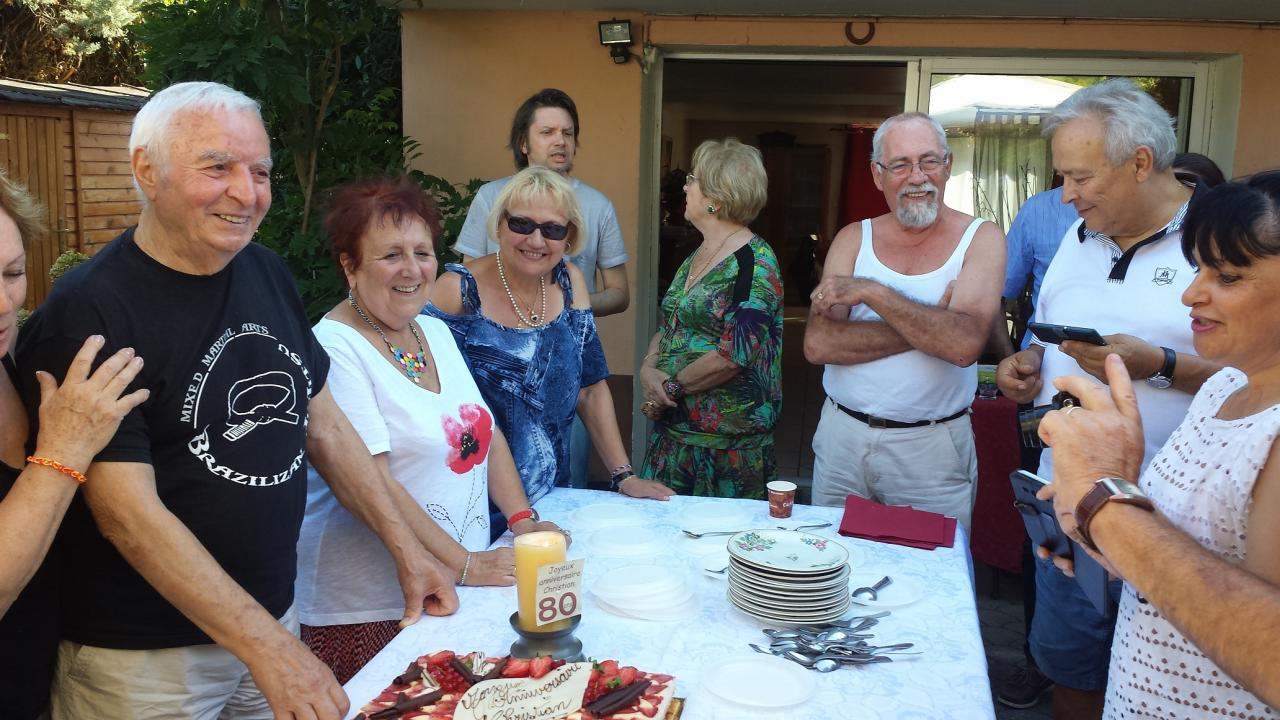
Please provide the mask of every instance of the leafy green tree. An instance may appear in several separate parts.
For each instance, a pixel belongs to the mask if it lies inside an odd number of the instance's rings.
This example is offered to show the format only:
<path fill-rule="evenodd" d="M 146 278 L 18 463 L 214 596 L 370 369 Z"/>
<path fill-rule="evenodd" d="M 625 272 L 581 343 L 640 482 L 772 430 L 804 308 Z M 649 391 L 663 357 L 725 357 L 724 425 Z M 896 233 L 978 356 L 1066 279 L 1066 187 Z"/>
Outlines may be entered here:
<path fill-rule="evenodd" d="M 137 33 L 145 48 L 147 87 L 158 89 L 179 81 L 207 80 L 225 83 L 259 100 L 273 144 L 273 207 L 259 231 L 259 240 L 282 255 L 295 275 L 309 312 L 316 317 L 334 303 L 342 289 L 320 228 L 321 190 L 349 180 L 379 173 L 395 174 L 405 171 L 405 144 L 400 123 L 400 37 L 398 12 L 368 0 L 240 0 L 148 5 Z"/>

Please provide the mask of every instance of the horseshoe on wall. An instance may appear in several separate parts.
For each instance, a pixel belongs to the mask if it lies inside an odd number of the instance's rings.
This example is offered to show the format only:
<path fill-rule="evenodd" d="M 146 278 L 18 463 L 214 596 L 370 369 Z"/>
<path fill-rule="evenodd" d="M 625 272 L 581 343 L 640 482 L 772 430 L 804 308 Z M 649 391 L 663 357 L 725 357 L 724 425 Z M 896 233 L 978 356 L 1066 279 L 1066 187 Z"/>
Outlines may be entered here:
<path fill-rule="evenodd" d="M 867 44 L 874 38 L 876 31 L 876 22 L 872 21 L 867 23 L 868 29 L 865 35 L 859 37 L 854 35 L 853 30 L 854 21 L 850 21 L 846 23 L 844 31 L 847 39 L 852 43 L 859 46 Z"/>

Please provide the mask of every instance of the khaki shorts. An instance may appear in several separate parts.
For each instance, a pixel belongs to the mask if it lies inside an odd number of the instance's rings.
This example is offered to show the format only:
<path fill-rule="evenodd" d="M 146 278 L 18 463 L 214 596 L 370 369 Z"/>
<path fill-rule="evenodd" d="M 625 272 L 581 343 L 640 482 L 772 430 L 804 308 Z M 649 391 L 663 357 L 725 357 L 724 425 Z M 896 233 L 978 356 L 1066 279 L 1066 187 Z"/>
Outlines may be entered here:
<path fill-rule="evenodd" d="M 83 645 L 65 640 L 60 642 L 52 694 L 52 720 L 272 720 L 273 714 L 245 665 L 227 650 L 213 644 L 150 650 L 120 650 Z M 279 621 L 297 636 L 299 628 L 295 610 L 291 607 Z"/>
<path fill-rule="evenodd" d="M 874 428 L 840 411 L 830 399 L 824 401 L 820 420 L 813 441 L 814 459 L 813 504 L 842 507 L 849 493 L 888 505 L 907 505 L 957 518 L 968 537 L 976 491 L 977 463 L 972 428 L 968 414 L 951 421 L 914 428 Z"/>

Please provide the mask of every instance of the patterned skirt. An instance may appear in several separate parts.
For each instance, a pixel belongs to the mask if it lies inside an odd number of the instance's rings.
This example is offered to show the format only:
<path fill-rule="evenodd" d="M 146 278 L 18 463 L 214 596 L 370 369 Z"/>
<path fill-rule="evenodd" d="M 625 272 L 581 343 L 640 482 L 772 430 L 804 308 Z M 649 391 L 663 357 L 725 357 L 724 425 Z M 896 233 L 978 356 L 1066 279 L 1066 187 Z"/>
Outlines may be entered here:
<path fill-rule="evenodd" d="M 399 621 L 391 620 L 366 623 L 328 626 L 301 626 L 301 639 L 316 656 L 332 670 L 339 684 L 345 684 L 399 633 Z"/>
<path fill-rule="evenodd" d="M 750 499 L 762 499 L 766 497 L 765 485 L 778 478 L 772 439 L 749 448 L 716 449 L 683 443 L 662 432 L 653 432 L 642 467 L 639 472 L 641 476 L 662 482 L 680 494 L 702 496 Z"/>

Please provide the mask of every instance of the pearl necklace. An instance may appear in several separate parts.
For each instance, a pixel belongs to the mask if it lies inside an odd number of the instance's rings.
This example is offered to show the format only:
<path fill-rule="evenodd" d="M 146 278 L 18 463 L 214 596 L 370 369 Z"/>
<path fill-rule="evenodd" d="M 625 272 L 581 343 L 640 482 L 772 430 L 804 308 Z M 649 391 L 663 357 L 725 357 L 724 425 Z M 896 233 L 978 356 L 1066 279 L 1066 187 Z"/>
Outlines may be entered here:
<path fill-rule="evenodd" d="M 406 376 L 415 383 L 421 384 L 421 378 L 427 371 L 426 355 L 423 341 L 415 327 L 416 323 L 411 319 L 408 326 L 411 334 L 418 346 L 417 354 L 412 354 L 392 344 L 380 326 L 367 315 L 355 300 L 353 292 L 349 290 L 348 297 L 348 302 L 362 320 L 378 333 L 391 355 L 400 365 Z"/>
<path fill-rule="evenodd" d="M 521 325 L 533 328 L 544 324 L 546 320 L 546 309 L 547 305 L 546 284 L 543 277 L 539 276 L 539 287 L 541 298 L 541 314 L 532 314 L 526 318 L 519 305 L 506 277 L 499 250 L 495 255 L 497 268 L 500 279 L 510 303 L 518 318 Z"/>

